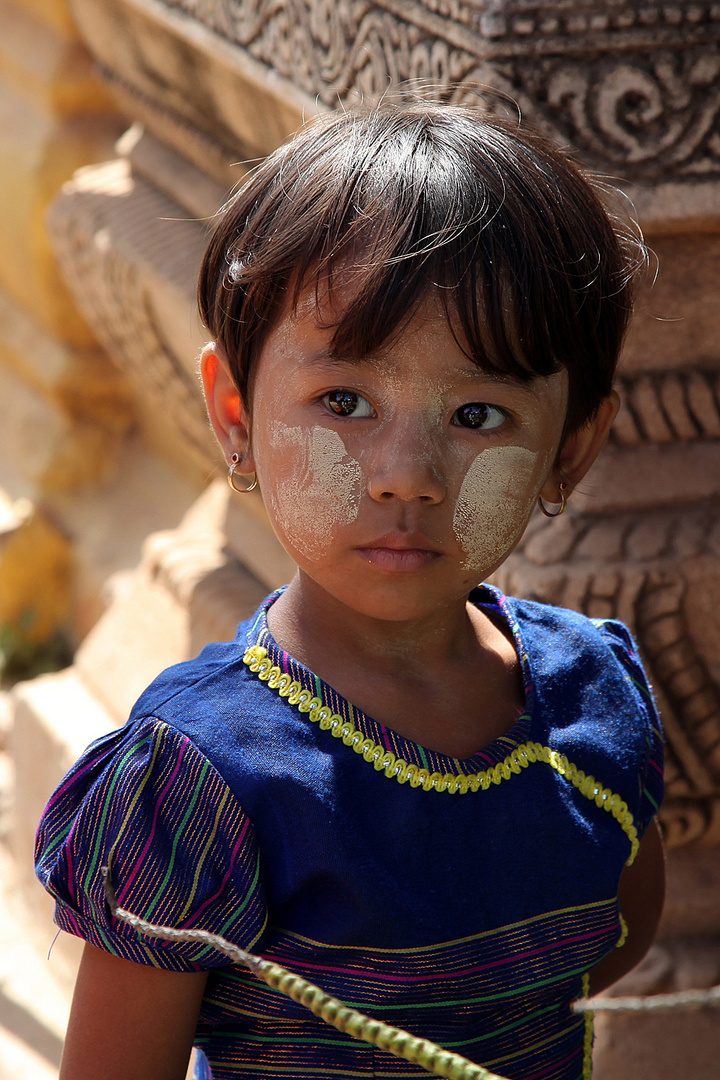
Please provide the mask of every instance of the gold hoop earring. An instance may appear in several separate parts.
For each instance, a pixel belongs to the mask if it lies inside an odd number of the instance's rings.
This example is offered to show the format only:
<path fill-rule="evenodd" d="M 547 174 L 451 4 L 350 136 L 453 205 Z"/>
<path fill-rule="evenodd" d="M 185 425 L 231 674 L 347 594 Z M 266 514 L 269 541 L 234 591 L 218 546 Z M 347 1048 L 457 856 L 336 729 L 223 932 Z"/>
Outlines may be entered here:
<path fill-rule="evenodd" d="M 555 518 L 561 515 L 565 510 L 567 506 L 567 500 L 564 492 L 567 484 L 563 482 L 559 485 L 560 493 L 560 502 L 559 509 L 551 511 L 546 508 L 545 502 L 541 496 L 538 496 L 538 505 L 543 514 L 550 518 Z M 548 504 L 551 505 L 558 505 L 556 504 Z"/>
<path fill-rule="evenodd" d="M 228 470 L 227 481 L 232 490 L 239 494 L 244 494 L 253 491 L 258 485 L 257 475 L 253 472 L 253 480 L 251 484 L 244 488 L 238 488 L 235 483 L 234 473 L 240 461 L 238 453 L 233 453 Z"/>

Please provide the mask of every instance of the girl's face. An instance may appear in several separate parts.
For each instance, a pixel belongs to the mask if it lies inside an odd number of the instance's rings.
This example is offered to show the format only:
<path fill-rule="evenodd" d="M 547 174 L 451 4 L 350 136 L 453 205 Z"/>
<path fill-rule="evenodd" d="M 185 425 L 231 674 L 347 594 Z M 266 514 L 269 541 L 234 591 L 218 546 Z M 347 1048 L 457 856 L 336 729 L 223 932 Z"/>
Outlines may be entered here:
<path fill-rule="evenodd" d="M 398 336 L 377 355 L 357 361 L 333 358 L 328 352 L 332 331 L 320 326 L 313 289 L 301 301 L 295 314 L 283 317 L 266 340 L 251 383 L 250 453 L 273 527 L 302 573 L 351 609 L 382 619 L 411 619 L 458 601 L 501 564 L 520 539 L 541 489 L 551 501 L 557 501 L 557 476 L 553 474 L 566 412 L 567 380 L 565 371 L 527 384 L 482 373 L 459 349 L 437 299 L 431 298 Z"/>

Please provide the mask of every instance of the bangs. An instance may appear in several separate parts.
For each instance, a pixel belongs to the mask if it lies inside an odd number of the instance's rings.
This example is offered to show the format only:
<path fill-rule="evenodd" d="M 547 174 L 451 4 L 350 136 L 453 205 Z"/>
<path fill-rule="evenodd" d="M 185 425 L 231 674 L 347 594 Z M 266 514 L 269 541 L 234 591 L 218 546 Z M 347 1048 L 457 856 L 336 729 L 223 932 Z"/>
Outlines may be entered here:
<path fill-rule="evenodd" d="M 331 349 L 338 356 L 360 358 L 378 352 L 401 330 L 431 292 L 437 294 L 459 346 L 474 363 L 488 371 L 525 381 L 568 368 L 571 386 L 569 428 L 584 423 L 611 388 L 614 363 L 582 363 L 590 355 L 617 355 L 631 307 L 630 282 L 642 255 L 631 232 L 617 234 L 596 194 L 573 165 L 539 138 L 495 118 L 491 122 L 470 108 L 419 103 L 327 118 L 314 122 L 270 158 L 230 203 L 207 253 L 200 284 L 201 314 L 230 359 L 244 357 L 235 370 L 240 391 L 245 395 L 250 369 L 277 314 L 315 285 L 321 317 L 320 290 L 327 288 L 331 303 L 341 280 L 345 301 L 332 327 Z"/>

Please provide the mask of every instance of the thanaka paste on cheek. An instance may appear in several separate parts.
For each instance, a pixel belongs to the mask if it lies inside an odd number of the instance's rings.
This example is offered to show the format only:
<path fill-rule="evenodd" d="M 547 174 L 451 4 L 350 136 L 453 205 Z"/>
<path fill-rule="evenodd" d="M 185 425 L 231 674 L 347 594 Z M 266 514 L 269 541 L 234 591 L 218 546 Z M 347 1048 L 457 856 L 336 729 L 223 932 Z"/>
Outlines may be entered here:
<path fill-rule="evenodd" d="M 468 569 L 485 573 L 495 568 L 509 553 L 521 537 L 535 502 L 542 464 L 541 455 L 526 448 L 513 445 L 487 448 L 475 458 L 463 481 L 454 511 L 453 526 L 455 534 L 466 556 L 464 565 Z"/>
<path fill-rule="evenodd" d="M 349 456 L 339 433 L 317 425 L 311 429 L 293 427 L 277 422 L 273 428 L 274 471 L 280 478 L 270 493 L 271 507 L 276 525 L 288 542 L 300 554 L 314 559 L 322 555 L 337 527 L 351 523 L 357 517 L 362 478 L 360 464 Z"/>

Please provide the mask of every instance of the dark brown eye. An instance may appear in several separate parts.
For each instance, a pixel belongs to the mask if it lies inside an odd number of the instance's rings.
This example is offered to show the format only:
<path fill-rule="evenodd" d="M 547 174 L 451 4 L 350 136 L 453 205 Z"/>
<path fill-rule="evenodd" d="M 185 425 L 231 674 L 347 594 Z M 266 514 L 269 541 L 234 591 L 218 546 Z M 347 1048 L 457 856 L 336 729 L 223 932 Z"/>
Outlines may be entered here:
<path fill-rule="evenodd" d="M 338 389 L 324 395 L 322 400 L 330 411 L 338 416 L 351 417 L 368 417 L 374 415 L 374 411 L 371 405 L 365 398 L 353 391 Z"/>
<path fill-rule="evenodd" d="M 499 427 L 506 421 L 506 414 L 498 407 L 482 402 L 471 402 L 458 409 L 454 415 L 453 421 L 460 426 L 472 429 L 489 431 Z"/>

